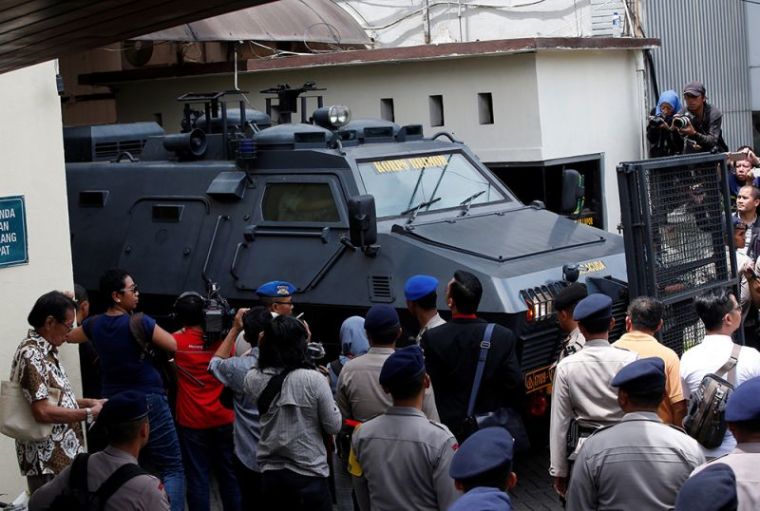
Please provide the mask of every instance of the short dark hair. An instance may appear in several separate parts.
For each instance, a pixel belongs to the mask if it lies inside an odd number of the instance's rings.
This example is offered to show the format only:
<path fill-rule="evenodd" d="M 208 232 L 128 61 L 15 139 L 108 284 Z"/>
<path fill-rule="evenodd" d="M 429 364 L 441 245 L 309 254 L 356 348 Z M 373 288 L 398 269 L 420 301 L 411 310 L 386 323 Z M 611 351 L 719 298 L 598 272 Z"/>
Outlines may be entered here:
<path fill-rule="evenodd" d="M 87 290 L 83 286 L 79 284 L 75 284 L 74 289 L 75 299 L 78 305 L 85 301 L 89 301 L 89 296 Z"/>
<path fill-rule="evenodd" d="M 638 407 L 656 409 L 660 404 L 663 399 L 664 388 L 655 391 L 639 392 L 631 392 L 621 388 L 621 390 L 625 391 L 628 396 L 630 403 Z"/>
<path fill-rule="evenodd" d="M 450 296 L 454 302 L 458 311 L 463 314 L 472 314 L 476 313 L 482 296 L 482 286 L 478 278 L 472 273 L 462 270 L 457 270 L 454 274 L 454 280 L 451 284 L 450 289 Z"/>
<path fill-rule="evenodd" d="M 477 487 L 486 487 L 497 488 L 503 491 L 506 491 L 507 480 L 512 470 L 512 461 L 510 460 L 504 464 L 489 470 L 471 478 L 457 480 L 462 486 L 465 492 Z"/>
<path fill-rule="evenodd" d="M 750 191 L 753 200 L 757 200 L 760 199 L 760 189 L 756 186 L 749 184 L 751 185 L 745 185 L 741 187 L 740 186 L 740 190 L 746 188 L 750 189 Z"/>
<path fill-rule="evenodd" d="M 424 386 L 424 379 L 425 375 L 424 371 L 421 375 L 409 381 L 386 386 L 393 399 L 400 400 L 409 399 L 419 394 L 422 390 Z"/>
<path fill-rule="evenodd" d="M 118 268 L 108 269 L 101 277 L 99 284 L 99 290 L 103 300 L 107 302 L 109 306 L 115 303 L 112 297 L 112 292 L 120 292 L 124 287 L 125 280 L 130 274 L 125 270 Z"/>
<path fill-rule="evenodd" d="M 734 297 L 734 293 L 728 289 L 720 288 L 719 289 L 710 291 L 696 297 L 694 303 L 697 314 L 704 324 L 707 330 L 715 330 L 721 327 L 724 317 L 733 310 L 734 306 L 730 298 Z"/>
<path fill-rule="evenodd" d="M 119 445 L 125 444 L 131 442 L 136 439 L 143 424 L 149 420 L 147 416 L 137 420 L 127 422 L 105 425 L 105 430 L 109 443 Z"/>
<path fill-rule="evenodd" d="M 182 326 L 186 327 L 202 325 L 203 321 L 203 312 L 205 304 L 205 299 L 196 292 L 186 292 L 179 296 L 174 305 L 174 310 L 175 316 Z"/>
<path fill-rule="evenodd" d="M 751 433 L 760 433 L 760 420 L 747 420 L 749 421 L 744 421 L 730 422 L 734 427 L 744 432 Z"/>
<path fill-rule="evenodd" d="M 243 327 L 245 339 L 252 345 L 256 343 L 259 335 L 273 318 L 269 310 L 263 306 L 257 306 L 252 308 L 243 315 Z"/>
<path fill-rule="evenodd" d="M 76 304 L 72 299 L 59 291 L 51 291 L 40 296 L 36 301 L 28 315 L 27 320 L 29 324 L 36 329 L 43 326 L 48 316 L 52 316 L 57 321 L 61 323 L 65 322 L 67 311 L 72 310 L 76 311 Z"/>
<path fill-rule="evenodd" d="M 429 310 L 433 310 L 437 308 L 437 291 L 432 291 L 432 292 L 416 300 L 411 301 L 416 304 L 420 309 L 428 311 Z"/>
<path fill-rule="evenodd" d="M 272 319 L 264 329 L 263 341 L 260 346 L 258 364 L 260 371 L 270 367 L 277 368 L 283 368 L 289 370 L 311 366 L 306 357 L 307 331 L 301 321 L 293 317 L 280 315 Z"/>
<path fill-rule="evenodd" d="M 645 296 L 635 298 L 630 304 L 627 313 L 634 328 L 639 328 L 651 331 L 656 330 L 663 318 L 664 312 L 664 305 L 661 301 L 651 297 Z"/>
<path fill-rule="evenodd" d="M 371 331 L 366 331 L 368 340 L 373 344 L 386 346 L 392 344 L 398 340 L 401 334 L 401 326 L 396 325 L 383 330 L 370 332 Z"/>
<path fill-rule="evenodd" d="M 596 318 L 592 318 L 583 319 L 578 321 L 579 325 L 583 327 L 587 332 L 589 334 L 598 334 L 602 333 L 609 332 L 611 322 L 612 318 L 608 317 Z"/>

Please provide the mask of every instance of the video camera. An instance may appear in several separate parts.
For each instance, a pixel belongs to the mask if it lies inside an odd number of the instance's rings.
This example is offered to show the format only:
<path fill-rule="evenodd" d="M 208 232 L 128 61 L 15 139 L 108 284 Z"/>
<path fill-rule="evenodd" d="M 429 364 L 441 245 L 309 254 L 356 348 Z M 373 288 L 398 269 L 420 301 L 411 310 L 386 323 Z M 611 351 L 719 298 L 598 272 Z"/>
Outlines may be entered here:
<path fill-rule="evenodd" d="M 678 129 L 684 129 L 692 124 L 692 120 L 693 116 L 687 112 L 683 114 L 678 114 L 673 117 L 673 126 Z"/>
<path fill-rule="evenodd" d="M 200 317 L 200 325 L 203 330 L 203 337 L 204 345 L 208 347 L 226 336 L 232 326 L 236 311 L 230 306 L 225 298 L 220 294 L 218 285 L 213 282 L 208 282 L 207 296 L 203 296 L 195 291 L 189 291 L 181 294 L 174 303 L 174 312 L 173 316 L 181 322 L 185 322 L 182 318 L 183 310 L 197 321 L 198 307 L 202 307 Z"/>

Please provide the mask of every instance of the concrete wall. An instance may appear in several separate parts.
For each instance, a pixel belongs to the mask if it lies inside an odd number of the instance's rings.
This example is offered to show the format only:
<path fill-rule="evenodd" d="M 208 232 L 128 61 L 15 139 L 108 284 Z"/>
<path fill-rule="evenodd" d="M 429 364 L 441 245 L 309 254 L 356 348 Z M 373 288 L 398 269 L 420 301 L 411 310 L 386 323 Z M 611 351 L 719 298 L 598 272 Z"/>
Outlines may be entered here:
<path fill-rule="evenodd" d="M 50 62 L 0 75 L 0 96 L 4 97 L 0 145 L 0 152 L 3 156 L 3 169 L 0 181 L 0 196 L 23 195 L 26 200 L 27 229 L 29 264 L 0 269 L 0 285 L 4 300 L 0 313 L 0 330 L 3 334 L 3 341 L 0 345 L 0 378 L 8 379 L 13 353 L 29 328 L 25 318 L 36 299 L 45 292 L 55 289 L 73 289 L 67 205 L 66 201 L 60 101 L 56 89 L 54 64 Z M 20 475 L 15 453 L 14 441 L 0 434 L 0 492 L 14 498 L 25 488 L 25 481 Z M 77 351 L 72 345 L 61 348 L 63 364 L 75 386 L 77 395 L 82 396 Z"/>
<path fill-rule="evenodd" d="M 537 71 L 539 90 L 539 108 L 541 122 L 544 160 L 583 154 L 604 153 L 604 189 L 607 229 L 614 232 L 620 220 L 620 208 L 617 184 L 616 166 L 622 161 L 641 159 L 644 155 L 642 114 L 645 110 L 643 99 L 645 85 L 639 53 L 619 51 L 573 53 L 547 52 L 538 54 Z"/>

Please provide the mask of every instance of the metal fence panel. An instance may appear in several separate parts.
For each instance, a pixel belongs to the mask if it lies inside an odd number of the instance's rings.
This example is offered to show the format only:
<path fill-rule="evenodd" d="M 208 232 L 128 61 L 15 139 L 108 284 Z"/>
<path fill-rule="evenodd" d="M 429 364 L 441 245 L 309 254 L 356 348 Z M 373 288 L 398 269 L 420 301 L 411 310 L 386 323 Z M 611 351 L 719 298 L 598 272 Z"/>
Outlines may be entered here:
<path fill-rule="evenodd" d="M 665 325 L 661 334 L 663 343 L 679 353 L 700 341 L 705 332 L 693 306 L 693 298 L 709 290 L 737 284 L 737 271 L 730 213 L 730 200 L 724 156 L 705 154 L 621 163 L 618 169 L 628 276 L 631 299 L 640 296 L 651 296 L 662 300 L 666 306 Z"/>

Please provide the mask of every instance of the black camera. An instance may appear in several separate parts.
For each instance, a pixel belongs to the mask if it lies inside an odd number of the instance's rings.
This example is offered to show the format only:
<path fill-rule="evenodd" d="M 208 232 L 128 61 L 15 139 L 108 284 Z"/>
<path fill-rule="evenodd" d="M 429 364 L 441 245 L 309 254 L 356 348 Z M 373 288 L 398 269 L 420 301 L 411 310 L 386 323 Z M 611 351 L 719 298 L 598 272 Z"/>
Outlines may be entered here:
<path fill-rule="evenodd" d="M 649 126 L 652 127 L 658 127 L 658 126 L 667 124 L 666 120 L 661 116 L 649 116 Z"/>
<path fill-rule="evenodd" d="M 224 338 L 232 327 L 236 310 L 230 306 L 225 298 L 219 292 L 217 283 L 209 282 L 206 298 L 197 292 L 191 291 L 183 293 L 178 297 L 174 305 L 174 317 L 183 323 L 188 324 L 192 323 L 197 324 L 198 319 L 203 330 L 203 337 L 204 343 L 207 347 Z"/>
<path fill-rule="evenodd" d="M 685 114 L 681 114 L 673 116 L 673 126 L 679 129 L 684 129 L 692 124 L 692 116 L 687 113 Z"/>

